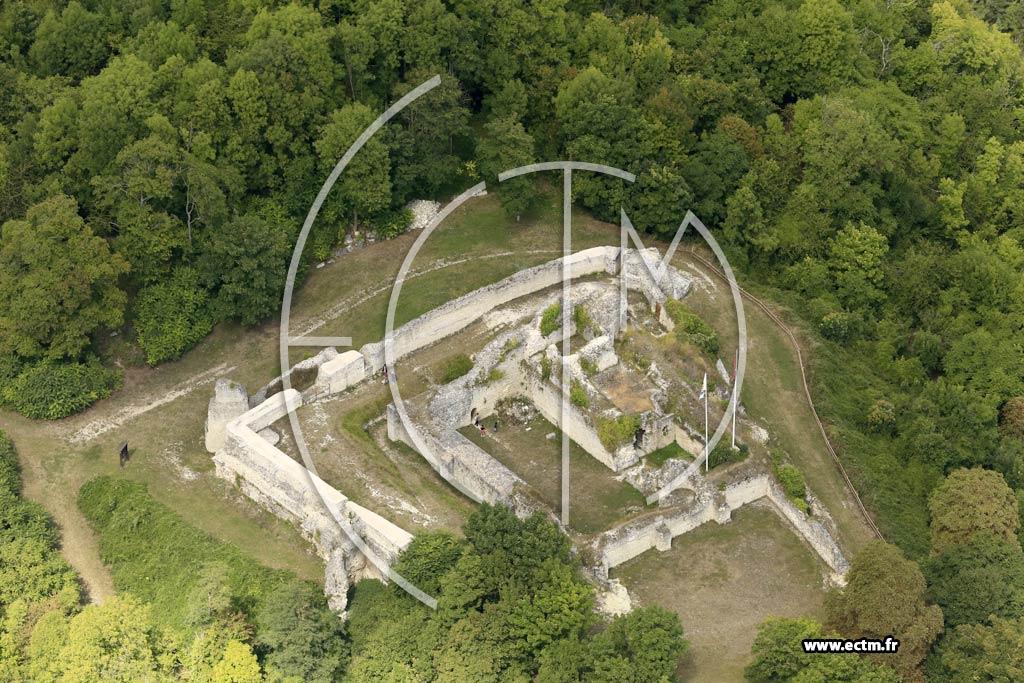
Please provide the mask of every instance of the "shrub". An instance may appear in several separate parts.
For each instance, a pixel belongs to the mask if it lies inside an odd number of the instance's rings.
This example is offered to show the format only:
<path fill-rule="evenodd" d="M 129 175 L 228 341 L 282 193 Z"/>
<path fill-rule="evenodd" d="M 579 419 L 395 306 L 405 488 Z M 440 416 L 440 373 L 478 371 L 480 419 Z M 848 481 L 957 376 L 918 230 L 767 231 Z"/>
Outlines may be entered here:
<path fill-rule="evenodd" d="M 570 402 L 576 406 L 585 409 L 589 408 L 590 404 L 590 399 L 584 387 L 575 377 L 571 382 L 570 389 Z"/>
<path fill-rule="evenodd" d="M 504 372 L 496 367 L 494 367 L 484 376 L 480 378 L 477 382 L 478 385 L 489 385 L 501 379 L 505 376 Z"/>
<path fill-rule="evenodd" d="M 598 368 L 594 362 L 588 358 L 580 357 L 579 362 L 582 370 L 588 377 L 592 376 L 598 372 Z"/>
<path fill-rule="evenodd" d="M 468 373 L 473 368 L 473 363 L 467 355 L 463 354 L 458 354 L 447 359 L 442 366 L 440 374 L 440 379 L 441 383 L 446 384 L 451 382 Z"/>
<path fill-rule="evenodd" d="M 104 476 L 87 482 L 79 491 L 77 505 L 98 535 L 101 558 L 110 565 L 116 590 L 130 592 L 153 605 L 153 613 L 164 625 L 181 628 L 193 610 L 188 600 L 182 598 L 194 594 L 206 568 L 215 563 L 224 564 L 223 581 L 235 607 L 250 617 L 280 587 L 294 577 L 290 572 L 265 567 L 232 545 L 219 542 L 186 522 L 171 510 L 154 500 L 142 484 Z"/>
<path fill-rule="evenodd" d="M 776 474 L 780 484 L 788 497 L 795 502 L 798 500 L 806 502 L 806 486 L 803 476 L 796 467 L 790 464 L 785 464 L 777 469 Z"/>
<path fill-rule="evenodd" d="M 597 432 L 599 439 L 604 447 L 612 452 L 631 441 L 640 426 L 640 417 L 636 415 L 623 414 L 613 418 L 599 417 L 597 421 Z"/>
<path fill-rule="evenodd" d="M 13 442 L 8 438 L 4 432 L 0 431 L 0 494 L 7 493 L 13 496 L 19 495 L 21 486 L 20 477 L 20 468 Z"/>
<path fill-rule="evenodd" d="M 841 311 L 834 311 L 824 316 L 819 323 L 819 329 L 824 337 L 833 341 L 842 342 L 849 340 L 852 332 L 853 324 L 852 317 L 848 313 Z"/>
<path fill-rule="evenodd" d="M 888 432 L 892 430 L 896 422 L 895 407 L 891 402 L 883 399 L 876 400 L 866 415 L 866 422 L 871 430 L 877 432 Z"/>
<path fill-rule="evenodd" d="M 545 338 L 561 326 L 561 302 L 555 302 L 548 307 L 543 311 L 539 327 L 541 333 Z"/>
<path fill-rule="evenodd" d="M 35 601 L 60 594 L 73 603 L 78 602 L 77 577 L 58 550 L 59 534 L 52 520 L 40 505 L 20 498 L 21 483 L 18 460 L 14 445 L 4 432 L 0 430 L 0 615 L 15 601 L 21 599 Z"/>
<path fill-rule="evenodd" d="M 574 323 L 578 333 L 582 333 L 589 328 L 596 334 L 600 334 L 600 329 L 595 324 L 587 308 L 582 305 L 576 305 L 573 310 Z"/>
<path fill-rule="evenodd" d="M 806 498 L 807 494 L 805 481 L 801 472 L 794 466 L 785 462 L 785 454 L 779 451 L 771 451 L 771 462 L 772 472 L 782 488 L 787 498 L 799 509 L 806 514 L 809 514 L 809 506 Z"/>
<path fill-rule="evenodd" d="M 0 356 L 0 396 L 1 398 L 5 387 L 9 386 L 22 372 L 24 365 L 22 361 L 14 354 Z"/>
<path fill-rule="evenodd" d="M 198 273 L 192 268 L 178 268 L 170 280 L 151 285 L 141 291 L 135 305 L 135 327 L 139 342 L 146 354 L 147 364 L 152 365 L 176 358 L 193 346 L 212 329 L 213 320 L 208 310 L 208 291 L 200 286 Z"/>
<path fill-rule="evenodd" d="M 519 339 L 514 338 L 506 340 L 503 346 L 502 351 L 498 359 L 499 362 L 503 362 L 506 358 L 508 353 L 518 348 L 521 343 Z"/>
<path fill-rule="evenodd" d="M 698 316 L 689 310 L 678 300 L 670 299 L 665 302 L 665 311 L 675 324 L 675 336 L 682 343 L 689 343 L 709 355 L 717 355 L 719 348 L 719 341 L 716 332 Z"/>
<path fill-rule="evenodd" d="M 432 595 L 437 595 L 441 588 L 441 579 L 455 564 L 463 553 L 464 544 L 448 532 L 426 532 L 417 535 L 402 553 L 394 568 L 396 572 L 419 588 Z"/>
<path fill-rule="evenodd" d="M 1008 399 L 1000 410 L 999 427 L 1000 431 L 1006 436 L 1013 437 L 1024 440 L 1024 397 L 1016 397 Z"/>
<path fill-rule="evenodd" d="M 409 228 L 413 220 L 413 214 L 411 210 L 407 209 L 401 209 L 401 210 L 390 212 L 373 221 L 376 234 L 379 239 L 391 239 L 405 233 Z"/>
<path fill-rule="evenodd" d="M 741 462 L 749 456 L 749 447 L 744 444 L 740 444 L 735 451 L 730 444 L 720 442 L 710 453 L 708 465 L 709 469 L 724 465 Z"/>
<path fill-rule="evenodd" d="M 59 419 L 83 410 L 99 399 L 108 397 L 121 381 L 119 373 L 105 368 L 96 361 L 85 363 L 66 363 L 45 361 L 29 367 L 3 389 L 3 401 L 21 414 L 34 419 Z"/>
<path fill-rule="evenodd" d="M 540 360 L 541 370 L 541 379 L 546 381 L 550 378 L 552 370 L 552 361 L 549 357 L 545 356 Z"/>

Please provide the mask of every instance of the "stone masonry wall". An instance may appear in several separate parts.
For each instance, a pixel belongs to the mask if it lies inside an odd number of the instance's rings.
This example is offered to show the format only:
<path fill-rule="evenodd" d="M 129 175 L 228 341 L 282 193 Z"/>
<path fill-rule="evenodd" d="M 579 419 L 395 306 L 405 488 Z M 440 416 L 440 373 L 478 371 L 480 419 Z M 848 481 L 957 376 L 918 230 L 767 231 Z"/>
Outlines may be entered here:
<path fill-rule="evenodd" d="M 237 484 L 250 497 L 279 516 L 296 524 L 326 562 L 325 592 L 333 609 L 344 612 L 349 580 L 366 575 L 384 578 L 379 570 L 362 555 L 339 526 L 338 519 L 345 520 L 363 539 L 372 553 L 389 567 L 413 538 L 410 534 L 376 514 L 356 504 L 256 433 L 301 405 L 302 397 L 296 390 L 287 390 L 274 395 L 226 425 L 223 448 L 214 455 L 217 475 Z"/>
<path fill-rule="evenodd" d="M 672 539 L 709 521 L 724 523 L 730 521 L 733 510 L 760 499 L 767 499 L 775 510 L 811 547 L 831 570 L 831 581 L 841 584 L 850 565 L 830 533 L 821 523 L 798 510 L 786 497 L 780 486 L 767 474 L 761 474 L 726 486 L 722 494 L 714 495 L 708 486 L 697 491 L 697 497 L 693 504 L 681 510 L 632 523 L 605 533 L 600 540 L 601 561 L 605 571 L 621 564 L 653 548 L 662 551 L 670 549 Z"/>
<path fill-rule="evenodd" d="M 498 282 L 486 286 L 452 300 L 396 329 L 394 333 L 395 358 L 399 358 L 464 329 L 485 313 L 519 298 L 558 284 L 562 282 L 562 259 L 555 260 L 523 270 Z M 618 247 L 595 247 L 569 255 L 570 272 L 574 278 L 601 272 L 613 274 L 617 271 Z M 383 342 L 375 342 L 363 346 L 360 351 L 366 359 L 369 372 L 378 372 L 384 364 Z"/>

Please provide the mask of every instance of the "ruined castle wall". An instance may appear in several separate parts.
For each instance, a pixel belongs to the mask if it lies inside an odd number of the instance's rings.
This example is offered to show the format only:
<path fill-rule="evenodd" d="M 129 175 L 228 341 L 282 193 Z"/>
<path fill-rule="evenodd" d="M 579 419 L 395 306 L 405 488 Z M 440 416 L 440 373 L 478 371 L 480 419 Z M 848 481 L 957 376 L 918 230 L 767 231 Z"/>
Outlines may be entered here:
<path fill-rule="evenodd" d="M 272 387 L 279 386 L 283 389 L 283 385 L 281 383 L 285 377 L 290 377 L 296 371 L 306 370 L 312 368 L 318 368 L 334 358 L 339 354 L 334 347 L 326 347 L 313 356 L 297 363 L 280 375 L 269 382 L 254 393 L 250 398 L 250 406 L 254 406 L 259 404 L 266 400 L 268 393 Z"/>
<path fill-rule="evenodd" d="M 606 533 L 602 541 L 602 563 L 605 568 L 612 568 L 638 556 L 651 549 L 668 550 L 671 546 L 671 539 L 688 532 L 711 520 L 723 521 L 722 512 L 717 509 L 714 495 L 699 496 L 692 505 L 682 510 L 633 523 Z M 728 521 L 728 512 L 725 511 L 724 521 Z"/>
<path fill-rule="evenodd" d="M 395 357 L 400 358 L 465 328 L 487 312 L 517 299 L 562 282 L 562 259 L 557 259 L 534 267 L 525 269 L 502 280 L 452 300 L 394 330 L 394 343 Z M 601 272 L 615 273 L 618 251 L 617 247 L 595 247 L 569 255 L 570 272 L 574 278 Z M 360 350 L 366 359 L 369 372 L 378 372 L 383 366 L 383 341 L 364 345 Z"/>
<path fill-rule="evenodd" d="M 825 562 L 833 572 L 835 580 L 841 583 L 849 568 L 849 563 L 833 537 L 821 522 L 805 514 L 795 507 L 789 500 L 782 489 L 774 480 L 768 478 L 767 496 L 781 516 L 813 547 L 815 551 Z"/>
<path fill-rule="evenodd" d="M 316 386 L 319 391 L 331 394 L 338 393 L 366 379 L 368 375 L 368 370 L 363 356 L 360 352 L 353 350 L 347 350 L 319 366 Z"/>
<path fill-rule="evenodd" d="M 249 408 L 249 400 L 246 388 L 242 385 L 225 378 L 221 378 L 216 381 L 214 394 L 209 401 L 207 419 L 205 425 L 205 447 L 210 453 L 214 453 L 223 447 L 225 436 L 225 428 L 228 423 L 245 413 Z"/>
<path fill-rule="evenodd" d="M 349 579 L 365 575 L 381 577 L 375 567 L 364 559 L 339 526 L 337 519 L 348 521 L 366 543 L 369 549 L 387 565 L 392 564 L 413 539 L 410 534 L 376 514 L 350 501 L 342 494 L 256 433 L 301 405 L 301 395 L 296 390 L 287 390 L 274 395 L 243 415 L 228 423 L 225 429 L 224 447 L 213 457 L 218 475 L 237 484 L 251 498 L 277 515 L 296 524 L 325 560 L 327 571 L 326 588 L 332 608 L 344 611 Z"/>
<path fill-rule="evenodd" d="M 419 436 L 426 448 L 420 449 L 403 424 L 395 407 L 390 404 L 387 409 L 388 438 L 402 442 L 420 453 L 437 472 L 459 490 L 476 502 L 509 505 L 519 516 L 525 516 L 540 508 L 525 497 L 526 485 L 521 478 L 492 456 L 457 431 L 457 427 L 469 424 L 469 419 L 465 418 L 462 424 L 452 423 L 448 429 L 431 430 L 415 419 Z M 457 411 L 459 416 L 468 415 L 471 401 L 467 400 Z"/>
<path fill-rule="evenodd" d="M 743 506 L 761 499 L 767 499 L 775 510 L 811 547 L 831 570 L 833 581 L 841 583 L 850 565 L 825 525 L 800 511 L 786 497 L 780 486 L 766 473 L 731 484 L 718 496 L 709 495 L 707 491 L 701 492 L 693 505 L 677 513 L 662 515 L 607 532 L 602 539 L 602 563 L 606 569 L 617 566 L 651 549 L 668 550 L 673 538 L 690 531 L 709 521 L 725 523 L 731 519 L 731 513 Z"/>
<path fill-rule="evenodd" d="M 598 438 L 595 428 L 591 425 L 580 411 L 570 404 L 566 406 L 565 421 L 562 425 L 562 407 L 563 399 L 561 388 L 539 378 L 526 378 L 527 388 L 526 393 L 543 416 L 559 428 L 600 462 L 614 471 L 618 471 L 632 463 L 617 460 L 603 445 Z"/>

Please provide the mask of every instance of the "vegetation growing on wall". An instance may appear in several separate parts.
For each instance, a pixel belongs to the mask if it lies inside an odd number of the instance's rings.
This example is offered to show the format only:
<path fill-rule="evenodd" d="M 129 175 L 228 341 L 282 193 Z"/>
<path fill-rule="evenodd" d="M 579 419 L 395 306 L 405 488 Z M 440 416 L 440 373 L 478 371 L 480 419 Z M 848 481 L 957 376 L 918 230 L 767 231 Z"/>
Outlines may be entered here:
<path fill-rule="evenodd" d="M 708 463 L 709 470 L 724 465 L 741 462 L 749 456 L 749 447 L 745 444 L 739 444 L 735 450 L 723 438 L 712 450 L 709 456 Z"/>
<path fill-rule="evenodd" d="M 561 326 L 561 302 L 555 302 L 549 306 L 543 311 L 539 325 L 539 330 L 544 337 L 548 336 Z"/>
<path fill-rule="evenodd" d="M 619 448 L 632 442 L 637 431 L 640 427 L 640 416 L 630 414 L 622 414 L 612 418 L 600 416 L 595 419 L 597 435 L 602 444 L 608 451 L 613 452 Z"/>
<path fill-rule="evenodd" d="M 714 356 L 718 353 L 719 343 L 717 334 L 710 326 L 678 300 L 668 299 L 665 303 L 665 310 L 675 325 L 675 335 L 680 343 L 692 345 L 710 356 Z"/>
<path fill-rule="evenodd" d="M 569 398 L 572 405 L 587 410 L 590 406 L 590 397 L 582 382 L 576 378 L 571 378 Z"/>
<path fill-rule="evenodd" d="M 773 474 L 789 500 L 800 510 L 805 513 L 809 513 L 806 484 L 802 473 L 791 463 L 786 462 L 786 457 L 782 452 L 775 450 L 770 453 Z"/>

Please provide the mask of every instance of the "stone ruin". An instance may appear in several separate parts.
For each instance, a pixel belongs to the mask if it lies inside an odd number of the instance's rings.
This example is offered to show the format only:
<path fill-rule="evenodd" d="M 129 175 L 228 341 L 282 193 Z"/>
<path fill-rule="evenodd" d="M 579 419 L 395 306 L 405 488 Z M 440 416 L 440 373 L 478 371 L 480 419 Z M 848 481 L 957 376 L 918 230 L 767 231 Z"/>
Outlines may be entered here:
<path fill-rule="evenodd" d="M 668 298 L 682 299 L 692 287 L 690 277 L 670 266 L 654 279 L 661 258 L 656 249 L 624 251 L 616 247 L 596 247 L 569 255 L 567 266 L 574 280 L 570 305 L 585 307 L 590 317 L 585 329 L 576 329 L 575 316 L 569 316 L 569 328 L 542 335 L 538 323 L 545 307 L 561 300 L 561 293 L 549 291 L 562 282 L 564 260 L 556 258 L 455 299 L 393 330 L 393 353 L 398 360 L 460 331 L 489 312 L 529 295 L 542 299 L 534 315 L 495 337 L 474 355 L 472 371 L 454 381 L 403 401 L 415 434 L 411 434 L 395 405 L 387 406 L 387 435 L 412 447 L 445 479 L 473 501 L 507 505 L 522 517 L 540 509 L 558 523 L 519 476 L 457 431 L 504 399 L 523 398 L 603 465 L 645 494 L 665 489 L 667 481 L 687 495 L 665 498 L 661 513 L 626 522 L 582 542 L 589 546 L 599 565 L 591 568 L 592 577 L 603 588 L 598 601 L 613 611 L 629 608 L 622 587 L 608 580 L 608 570 L 652 548 L 667 551 L 673 538 L 708 521 L 728 522 L 734 509 L 763 498 L 812 547 L 830 569 L 832 582 L 841 582 L 849 565 L 825 524 L 796 509 L 767 472 L 746 472 L 717 491 L 681 460 L 670 459 L 654 471 L 642 463 L 643 456 L 673 442 L 690 451 L 704 446 L 663 407 L 664 392 L 654 367 L 649 395 L 650 409 L 640 413 L 640 426 L 631 440 L 610 451 L 599 439 L 592 415 L 570 404 L 563 409 L 562 382 L 568 380 L 603 402 L 602 416 L 610 418 L 623 414 L 600 386 L 601 379 L 621 370 L 614 343 L 625 317 L 620 305 L 623 279 L 626 291 L 641 295 L 650 312 L 666 329 L 671 326 L 662 306 Z M 307 391 L 280 391 L 281 376 L 248 397 L 244 387 L 225 379 L 218 381 L 207 412 L 206 441 L 220 476 L 236 484 L 245 494 L 279 516 L 296 524 L 326 562 L 325 588 L 333 608 L 343 613 L 349 582 L 368 575 L 386 581 L 388 569 L 412 539 L 410 533 L 353 502 L 276 447 L 269 426 L 306 402 L 333 396 L 378 375 L 384 363 L 381 341 L 339 353 L 331 347 L 286 371 L 316 369 L 316 381 Z M 563 360 L 560 353 L 562 335 L 579 336 L 584 344 Z M 360 551 L 342 530 L 343 524 L 365 541 Z"/>

